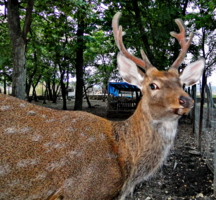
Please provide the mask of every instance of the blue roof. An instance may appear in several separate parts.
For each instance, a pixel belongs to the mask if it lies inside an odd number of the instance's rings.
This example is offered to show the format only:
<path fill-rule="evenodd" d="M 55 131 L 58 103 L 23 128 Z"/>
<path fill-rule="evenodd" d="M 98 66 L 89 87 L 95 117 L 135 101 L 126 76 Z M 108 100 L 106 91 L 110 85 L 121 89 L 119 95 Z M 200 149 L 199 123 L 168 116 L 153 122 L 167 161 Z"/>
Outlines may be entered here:
<path fill-rule="evenodd" d="M 108 94 L 112 94 L 114 96 L 119 96 L 119 92 L 122 91 L 140 91 L 140 89 L 136 86 L 130 84 L 126 82 L 109 82 L 108 85 Z"/>

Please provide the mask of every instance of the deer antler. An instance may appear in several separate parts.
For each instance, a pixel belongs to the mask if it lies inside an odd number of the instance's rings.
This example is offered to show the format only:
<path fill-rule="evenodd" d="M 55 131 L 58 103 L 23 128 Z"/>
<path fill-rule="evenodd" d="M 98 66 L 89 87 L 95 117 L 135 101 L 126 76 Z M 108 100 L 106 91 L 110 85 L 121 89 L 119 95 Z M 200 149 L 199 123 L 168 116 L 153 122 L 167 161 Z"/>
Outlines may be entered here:
<path fill-rule="evenodd" d="M 152 66 L 143 50 L 141 50 L 141 55 L 142 53 L 143 60 L 134 56 L 128 52 L 123 43 L 122 36 L 124 35 L 122 31 L 122 26 L 118 26 L 118 22 L 121 15 L 121 13 L 119 12 L 117 13 L 116 13 L 114 17 L 112 22 L 113 32 L 116 44 L 121 52 L 125 55 L 124 56 L 133 61 L 134 63 L 143 68 L 146 70 L 148 68 L 152 67 Z"/>
<path fill-rule="evenodd" d="M 185 30 L 183 22 L 181 19 L 176 19 L 175 21 L 178 26 L 180 30 L 180 33 L 178 34 L 175 32 L 170 32 L 171 35 L 176 38 L 181 46 L 181 52 L 180 52 L 178 57 L 175 61 L 170 68 L 173 68 L 178 69 L 178 68 L 183 60 L 188 49 L 191 43 L 193 37 L 193 33 L 190 33 L 189 38 L 188 42 L 187 40 L 186 42 L 185 35 Z"/>

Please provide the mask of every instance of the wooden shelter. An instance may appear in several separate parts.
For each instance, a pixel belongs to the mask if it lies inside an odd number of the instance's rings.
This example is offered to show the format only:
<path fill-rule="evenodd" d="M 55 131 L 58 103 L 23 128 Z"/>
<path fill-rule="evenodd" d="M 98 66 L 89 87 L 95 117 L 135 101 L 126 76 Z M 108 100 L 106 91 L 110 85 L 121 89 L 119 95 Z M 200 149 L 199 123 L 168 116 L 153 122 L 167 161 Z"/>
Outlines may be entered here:
<path fill-rule="evenodd" d="M 131 85 L 125 82 L 112 82 L 108 83 L 108 104 L 107 117 L 128 117 L 133 114 L 141 97 L 141 92 L 139 88 L 133 85 Z"/>

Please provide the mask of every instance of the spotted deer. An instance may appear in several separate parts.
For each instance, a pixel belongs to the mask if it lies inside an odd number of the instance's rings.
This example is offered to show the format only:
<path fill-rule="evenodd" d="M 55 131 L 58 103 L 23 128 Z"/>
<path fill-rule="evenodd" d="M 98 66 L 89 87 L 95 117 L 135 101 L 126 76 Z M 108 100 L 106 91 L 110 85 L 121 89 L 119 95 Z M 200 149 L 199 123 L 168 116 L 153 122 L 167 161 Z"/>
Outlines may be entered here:
<path fill-rule="evenodd" d="M 176 22 L 180 29 L 180 33 L 171 33 L 179 42 L 181 46 L 181 51 L 177 59 L 168 71 L 159 71 L 153 67 L 145 54 L 141 51 L 143 60 L 133 56 L 125 48 L 122 39 L 122 27 L 118 25 L 120 12 L 114 16 L 112 24 L 115 41 L 120 51 L 117 57 L 119 71 L 123 79 L 141 89 L 143 95 L 133 115 L 125 121 L 114 122 L 82 111 L 59 111 L 37 106 L 0 93 L 0 195 L 0 199 L 9 200 L 39 200 L 53 200 L 57 199 L 72 200 L 95 200 L 124 199 L 128 194 L 132 193 L 136 185 L 152 176 L 163 163 L 166 158 L 173 143 L 177 129 L 178 119 L 183 115 L 188 113 L 193 106 L 193 101 L 182 88 L 183 84 L 190 85 L 199 80 L 204 68 L 204 60 L 201 59 L 191 64 L 179 75 L 178 68 L 184 57 L 192 39 L 192 34 L 187 42 L 185 38 L 185 30 L 182 21 L 177 18 Z M 144 69 L 140 70 L 137 65 Z"/>

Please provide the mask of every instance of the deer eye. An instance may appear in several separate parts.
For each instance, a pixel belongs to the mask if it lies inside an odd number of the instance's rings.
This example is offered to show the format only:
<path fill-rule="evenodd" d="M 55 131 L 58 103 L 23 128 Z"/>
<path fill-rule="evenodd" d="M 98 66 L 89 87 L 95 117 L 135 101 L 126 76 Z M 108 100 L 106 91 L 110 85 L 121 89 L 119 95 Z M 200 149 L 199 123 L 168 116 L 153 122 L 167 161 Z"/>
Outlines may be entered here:
<path fill-rule="evenodd" d="M 160 88 L 154 83 L 153 83 L 149 85 L 151 89 L 151 90 L 155 90 Z"/>

